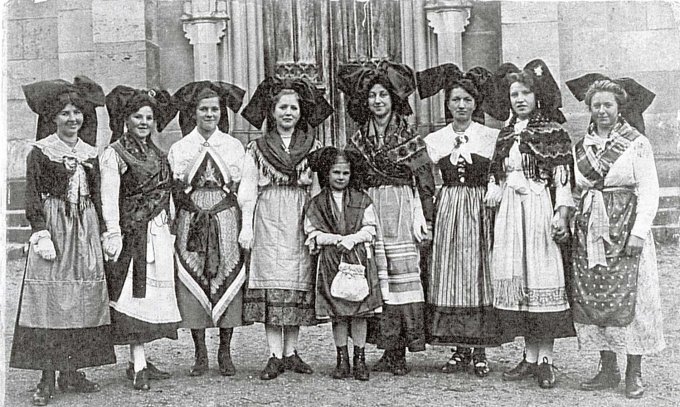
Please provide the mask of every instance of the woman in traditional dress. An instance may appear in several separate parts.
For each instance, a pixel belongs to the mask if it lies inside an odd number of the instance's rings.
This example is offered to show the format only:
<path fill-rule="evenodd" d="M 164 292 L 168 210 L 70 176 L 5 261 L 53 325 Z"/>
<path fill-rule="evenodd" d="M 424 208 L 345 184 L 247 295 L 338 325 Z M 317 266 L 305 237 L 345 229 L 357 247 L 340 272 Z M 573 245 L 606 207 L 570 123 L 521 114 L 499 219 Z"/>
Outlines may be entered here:
<path fill-rule="evenodd" d="M 491 166 L 492 177 L 502 185 L 489 184 L 488 203 L 493 207 L 500 201 L 495 220 L 492 270 L 494 301 L 504 340 L 510 341 L 519 336 L 525 337 L 525 357 L 516 367 L 503 373 L 504 380 L 520 380 L 535 375 L 541 388 L 553 388 L 556 381 L 553 366 L 553 340 L 575 335 L 567 296 L 562 255 L 556 241 L 566 237 L 569 211 L 574 205 L 571 193 L 572 168 L 571 142 L 568 134 L 559 124 L 565 121 L 560 111 L 561 99 L 559 88 L 543 61 L 534 59 L 521 72 L 508 74 L 509 90 L 505 99 L 512 107 L 513 115 L 509 126 L 502 129 L 498 137 Z"/>
<path fill-rule="evenodd" d="M 589 74 L 566 83 L 578 99 L 584 100 L 591 113 L 591 122 L 584 138 L 574 146 L 576 188 L 581 198 L 575 217 L 576 252 L 574 257 L 573 280 L 573 300 L 574 318 L 580 349 L 600 351 L 600 367 L 597 375 L 579 386 L 585 390 L 599 390 L 617 387 L 621 379 L 617 361 L 617 353 L 626 354 L 625 393 L 628 398 L 642 398 L 645 389 L 641 377 L 641 356 L 660 352 L 665 348 L 655 247 L 651 227 L 658 208 L 659 188 L 652 148 L 644 133 L 643 111 L 651 104 L 655 95 L 630 78 L 612 80 L 600 74 Z"/>
<path fill-rule="evenodd" d="M 102 213 L 106 229 L 103 235 L 103 243 L 111 308 L 112 338 L 115 345 L 130 344 L 130 361 L 125 375 L 133 381 L 133 388 L 140 390 L 150 390 L 149 379 L 167 379 L 170 375 L 146 361 L 144 344 L 160 338 L 177 339 L 177 325 L 181 320 L 175 293 L 173 254 L 174 237 L 170 232 L 169 224 L 172 176 L 166 155 L 150 139 L 155 126 L 160 132 L 178 112 L 167 91 L 153 90 L 145 91 L 117 85 L 106 97 L 106 104 L 109 115 L 109 124 L 112 131 L 111 143 L 100 156 Z"/>
<path fill-rule="evenodd" d="M 310 156 L 310 166 L 318 175 L 323 190 L 310 201 L 305 216 L 305 231 L 308 236 L 306 243 L 313 253 L 318 253 L 316 281 L 316 317 L 321 320 L 331 319 L 333 334 L 337 355 L 333 378 L 341 379 L 353 376 L 357 380 L 369 380 L 369 371 L 365 363 L 365 347 L 367 332 L 367 320 L 381 310 L 384 296 L 388 295 L 387 269 L 382 239 L 379 232 L 377 216 L 371 200 L 366 193 L 360 190 L 361 160 L 354 151 L 344 151 L 331 147 L 325 147 Z M 342 263 L 361 264 L 367 282 L 368 290 L 366 297 L 360 300 L 349 300 L 345 297 L 337 298 L 333 288 Z M 350 374 L 349 356 L 347 343 L 350 330 L 354 345 L 353 354 L 353 370 Z"/>
<path fill-rule="evenodd" d="M 389 276 L 389 295 L 384 299 L 385 304 L 379 324 L 379 333 L 368 337 L 386 350 L 373 370 L 391 372 L 396 375 L 405 375 L 408 371 L 405 358 L 406 347 L 412 352 L 425 351 L 425 336 L 423 306 L 424 294 L 421 279 L 419 243 L 428 238 L 428 222 L 432 222 L 434 183 L 431 163 L 423 140 L 407 123 L 405 117 L 412 113 L 407 98 L 416 89 L 413 71 L 408 66 L 381 60 L 375 67 L 358 64 L 340 65 L 338 73 L 338 86 L 345 93 L 347 100 L 347 113 L 361 127 L 348 141 L 349 148 L 358 151 L 367 163 L 367 173 L 363 180 L 377 212 L 383 236 Z"/>
<path fill-rule="evenodd" d="M 240 141 L 229 135 L 228 109 L 238 111 L 245 92 L 236 86 L 222 82 L 203 81 L 186 84 L 173 95 L 180 110 L 179 120 L 183 138 L 172 145 L 167 156 L 176 184 L 172 195 L 178 212 L 174 223 L 176 236 L 175 251 L 177 281 L 176 288 L 178 304 L 182 320 L 181 327 L 190 329 L 195 348 L 195 363 L 190 371 L 190 376 L 200 376 L 206 373 L 209 367 L 205 336 L 205 328 L 218 327 L 220 339 L 217 356 L 220 375 L 233 376 L 236 371 L 231 359 L 230 346 L 234 327 L 242 326 L 242 290 L 246 277 L 243 254 L 238 244 L 241 221 L 241 212 L 236 201 L 236 191 L 241 178 L 241 169 L 245 152 Z"/>
<path fill-rule="evenodd" d="M 317 324 L 314 307 L 314 269 L 305 242 L 303 227 L 304 206 L 312 195 L 314 177 L 305 156 L 321 146 L 310 129 L 319 125 L 332 113 L 332 108 L 312 83 L 302 79 L 281 79 L 270 77 L 260 83 L 249 103 L 240 114 L 258 129 L 267 121 L 266 134 L 248 144 L 243 169 L 243 178 L 238 193 L 238 201 L 243 211 L 243 228 L 239 240 L 243 248 L 251 250 L 248 288 L 244 302 L 244 320 L 264 323 L 270 358 L 259 378 L 263 380 L 273 379 L 286 370 L 309 374 L 314 371 L 297 354 L 297 344 L 300 327 Z"/>
<path fill-rule="evenodd" d="M 430 158 L 440 171 L 444 184 L 436 199 L 436 211 L 426 301 L 426 329 L 429 344 L 456 346 L 451 357 L 441 370 L 445 373 L 467 370 L 471 364 L 475 375 L 485 377 L 490 372 L 484 347 L 499 345 L 497 316 L 493 304 L 493 291 L 490 272 L 491 231 L 493 227 L 493 212 L 485 206 L 483 201 L 488 180 L 488 168 L 495 146 L 498 130 L 484 126 L 483 102 L 489 87 L 485 84 L 493 75 L 479 66 L 464 74 L 456 65 L 446 64 L 417 73 L 420 98 L 427 98 L 445 89 L 445 115 L 450 124 L 424 138 Z"/>
<path fill-rule="evenodd" d="M 79 368 L 116 363 L 109 330 L 110 317 L 99 225 L 99 171 L 96 148 L 79 139 L 81 127 L 92 131 L 82 135 L 93 141 L 96 137 L 96 107 L 104 104 L 105 96 L 100 86 L 85 77 L 76 77 L 73 84 L 63 80 L 37 82 L 23 87 L 28 106 L 39 115 L 37 140 L 27 158 L 26 193 L 26 216 L 31 225 L 32 233 L 21 293 L 10 359 L 10 367 L 42 371 L 42 376 L 32 400 L 34 405 L 47 405 L 54 393 L 56 369 L 61 371 L 57 382 L 62 391 L 95 392 L 100 390 L 98 384 L 87 380 Z"/>

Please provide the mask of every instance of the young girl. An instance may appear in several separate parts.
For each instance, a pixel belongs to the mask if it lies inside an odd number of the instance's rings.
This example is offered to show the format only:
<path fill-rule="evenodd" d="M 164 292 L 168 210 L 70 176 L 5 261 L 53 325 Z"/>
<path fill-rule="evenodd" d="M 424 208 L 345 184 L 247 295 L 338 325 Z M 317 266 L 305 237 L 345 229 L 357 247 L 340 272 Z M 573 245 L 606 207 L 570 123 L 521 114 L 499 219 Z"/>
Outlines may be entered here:
<path fill-rule="evenodd" d="M 353 375 L 355 379 L 365 381 L 369 379 L 369 372 L 366 366 L 364 350 L 367 331 L 367 319 L 380 310 L 383 298 L 388 292 L 386 260 L 382 240 L 379 233 L 377 217 L 371 199 L 357 187 L 357 169 L 359 157 L 332 147 L 326 147 L 313 154 L 310 160 L 310 167 L 318 173 L 320 184 L 324 189 L 311 200 L 306 212 L 304 229 L 308 237 L 306 244 L 313 253 L 318 253 L 315 308 L 317 319 L 331 319 L 334 339 L 337 351 L 337 364 L 332 378 L 339 379 L 351 377 L 347 341 L 350 329 L 354 344 Z M 334 297 L 331 293 L 331 286 L 341 262 L 364 265 L 369 288 L 369 295 L 361 301 L 351 301 Z M 369 246 L 370 242 L 375 242 L 375 254 Z"/>

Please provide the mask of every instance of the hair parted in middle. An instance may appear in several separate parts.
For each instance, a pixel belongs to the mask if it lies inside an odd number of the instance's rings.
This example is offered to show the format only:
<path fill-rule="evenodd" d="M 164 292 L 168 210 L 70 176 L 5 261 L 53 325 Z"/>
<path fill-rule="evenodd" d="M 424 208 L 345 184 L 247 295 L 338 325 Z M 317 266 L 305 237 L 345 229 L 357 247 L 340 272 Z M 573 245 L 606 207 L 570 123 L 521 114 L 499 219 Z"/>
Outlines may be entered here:
<path fill-rule="evenodd" d="M 337 162 L 340 157 L 350 164 L 350 179 L 348 188 L 353 188 L 359 190 L 363 189 L 362 176 L 365 172 L 364 162 L 362 156 L 357 152 L 353 150 L 346 150 L 340 149 L 330 146 L 316 150 L 308 155 L 308 160 L 311 170 L 317 173 L 321 188 L 329 186 L 329 174 L 331 169 Z"/>

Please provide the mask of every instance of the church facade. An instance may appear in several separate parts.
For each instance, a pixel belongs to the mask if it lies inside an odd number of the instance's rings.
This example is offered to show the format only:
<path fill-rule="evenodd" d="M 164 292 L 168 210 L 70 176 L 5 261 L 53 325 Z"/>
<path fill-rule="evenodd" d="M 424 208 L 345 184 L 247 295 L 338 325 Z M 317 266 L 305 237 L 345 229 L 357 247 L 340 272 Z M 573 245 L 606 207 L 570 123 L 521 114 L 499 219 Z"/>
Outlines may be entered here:
<path fill-rule="evenodd" d="M 680 3 L 659 1 L 646 2 L 628 1 L 594 2 L 566 1 L 392 0 L 12 0 L 7 9 L 8 192 L 10 240 L 22 240 L 26 234 L 21 212 L 25 160 L 35 133 L 36 118 L 24 101 L 20 85 L 40 80 L 86 75 L 102 85 L 106 93 L 119 84 L 142 88 L 161 87 L 173 92 L 189 81 L 210 79 L 230 82 L 247 90 L 246 101 L 265 75 L 305 76 L 322 88 L 337 111 L 320 127 L 318 137 L 326 144 L 342 146 L 354 127 L 344 111 L 343 96 L 335 86 L 336 64 L 351 61 L 371 62 L 384 58 L 405 63 L 418 70 L 450 62 L 466 70 L 479 65 L 493 71 L 503 62 L 511 62 L 520 67 L 536 57 L 545 60 L 561 87 L 567 128 L 574 139 L 582 136 L 590 117 L 585 106 L 573 98 L 563 82 L 589 72 L 601 72 L 613 77 L 631 76 L 658 95 L 645 114 L 647 134 L 654 148 L 663 196 L 657 223 L 664 226 L 662 235 L 678 234 L 678 212 L 671 209 L 680 205 L 680 158 L 677 147 L 680 136 L 680 23 Z M 411 119 L 423 135 L 444 125 L 443 97 L 421 101 L 415 97 L 411 101 L 415 113 Z M 245 142 L 261 134 L 237 115 L 231 119 L 233 135 Z M 98 145 L 104 148 L 110 135 L 105 109 L 99 109 Z M 165 150 L 180 137 L 178 123 L 172 123 L 158 142 Z M 503 123 L 487 122 L 496 128 Z"/>

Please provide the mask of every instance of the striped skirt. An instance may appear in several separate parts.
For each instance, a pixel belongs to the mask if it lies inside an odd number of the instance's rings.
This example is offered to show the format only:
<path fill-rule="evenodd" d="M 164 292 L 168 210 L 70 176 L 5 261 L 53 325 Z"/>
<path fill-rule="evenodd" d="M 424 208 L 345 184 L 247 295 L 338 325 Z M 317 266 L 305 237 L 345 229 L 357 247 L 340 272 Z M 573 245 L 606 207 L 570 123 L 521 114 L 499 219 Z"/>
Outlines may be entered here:
<path fill-rule="evenodd" d="M 493 307 L 493 292 L 490 271 L 490 246 L 492 229 L 493 213 L 483 206 L 485 187 L 444 186 L 441 191 L 437 200 L 437 210 L 429 271 L 428 291 L 426 309 L 428 343 L 446 345 L 492 346 L 501 344 L 496 338 L 498 333 L 497 314 Z"/>

